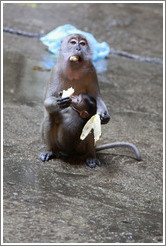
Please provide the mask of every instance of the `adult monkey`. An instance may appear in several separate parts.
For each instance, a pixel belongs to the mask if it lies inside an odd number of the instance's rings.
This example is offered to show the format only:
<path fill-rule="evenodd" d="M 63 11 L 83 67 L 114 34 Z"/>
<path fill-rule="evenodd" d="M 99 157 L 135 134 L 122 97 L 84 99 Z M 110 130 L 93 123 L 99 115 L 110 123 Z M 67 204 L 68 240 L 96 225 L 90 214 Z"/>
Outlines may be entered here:
<path fill-rule="evenodd" d="M 97 105 L 97 113 L 100 115 L 101 123 L 106 124 L 110 119 L 110 117 L 106 106 L 101 97 L 98 82 L 96 71 L 91 60 L 92 52 L 87 40 L 83 35 L 77 34 L 73 34 L 66 37 L 61 44 L 60 53 L 58 60 L 54 68 L 49 82 L 46 89 L 44 104 L 45 108 L 44 120 L 42 124 L 42 135 L 44 140 L 48 147 L 49 151 L 42 153 L 40 157 L 42 161 L 49 160 L 59 155 L 60 151 L 68 155 L 76 153 L 76 154 L 85 155 L 86 162 L 90 167 L 94 167 L 96 164 L 100 166 L 100 161 L 96 157 L 95 149 L 93 143 L 93 135 L 91 134 L 82 142 L 75 137 L 76 133 L 80 131 L 80 127 L 76 115 L 74 117 L 74 121 L 72 120 L 73 112 L 70 107 L 71 103 L 71 98 L 59 98 L 59 94 L 62 90 L 66 90 L 70 87 L 74 87 L 74 95 L 79 95 L 84 93 L 88 93 L 95 98 Z M 114 147 L 120 147 L 119 143 L 112 146 Z M 127 146 L 125 142 L 123 146 Z M 74 144 L 78 142 L 77 145 Z"/>

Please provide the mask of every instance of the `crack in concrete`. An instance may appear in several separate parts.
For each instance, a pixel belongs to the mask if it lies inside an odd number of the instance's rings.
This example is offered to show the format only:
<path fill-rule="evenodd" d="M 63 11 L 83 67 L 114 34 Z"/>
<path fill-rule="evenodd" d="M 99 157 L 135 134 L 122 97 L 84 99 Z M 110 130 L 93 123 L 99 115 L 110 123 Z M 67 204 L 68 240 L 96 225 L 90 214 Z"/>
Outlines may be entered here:
<path fill-rule="evenodd" d="M 157 58 L 153 57 L 155 58 L 141 56 L 134 54 L 123 51 L 111 49 L 111 54 L 115 56 L 119 56 L 123 57 L 140 61 L 152 63 L 154 64 L 163 65 L 163 61 L 161 59 Z M 5 27 L 4 26 L 3 31 L 9 33 L 16 35 L 20 35 L 33 38 L 38 38 L 38 39 L 43 36 L 43 33 L 31 33 L 24 31 L 20 30 L 16 30 L 12 28 Z"/>
<path fill-rule="evenodd" d="M 31 33 L 24 31 L 20 30 L 16 30 L 12 28 L 4 27 L 3 30 L 5 32 L 17 35 L 20 35 L 30 37 L 40 38 L 42 35 L 42 34 L 35 33 Z"/>
<path fill-rule="evenodd" d="M 123 51 L 111 49 L 111 53 L 112 55 L 125 57 L 131 59 L 137 60 L 140 61 L 147 62 L 155 64 L 163 65 L 163 61 L 162 60 L 158 58 L 154 58 L 141 56 L 134 54 L 133 54 Z"/>

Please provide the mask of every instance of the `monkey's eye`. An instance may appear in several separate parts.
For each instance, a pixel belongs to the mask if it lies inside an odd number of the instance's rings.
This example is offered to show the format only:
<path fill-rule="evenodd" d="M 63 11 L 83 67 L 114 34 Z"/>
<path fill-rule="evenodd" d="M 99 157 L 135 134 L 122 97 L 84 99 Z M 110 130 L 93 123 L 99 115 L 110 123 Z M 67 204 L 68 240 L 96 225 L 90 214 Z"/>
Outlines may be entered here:
<path fill-rule="evenodd" d="M 81 40 L 80 45 L 85 46 L 86 44 L 83 40 L 82 42 Z"/>
<path fill-rule="evenodd" d="M 71 40 L 70 42 L 73 46 L 74 44 L 75 46 L 76 42 L 75 40 Z"/>

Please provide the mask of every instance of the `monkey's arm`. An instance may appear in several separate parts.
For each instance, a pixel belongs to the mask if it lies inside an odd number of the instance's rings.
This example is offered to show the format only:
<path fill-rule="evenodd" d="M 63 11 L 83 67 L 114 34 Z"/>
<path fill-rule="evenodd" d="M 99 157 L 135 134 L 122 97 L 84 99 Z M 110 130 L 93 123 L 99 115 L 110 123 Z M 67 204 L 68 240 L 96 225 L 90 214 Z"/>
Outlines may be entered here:
<path fill-rule="evenodd" d="M 96 99 L 97 105 L 97 112 L 100 116 L 101 122 L 101 124 L 105 124 L 109 122 L 110 118 L 110 116 L 108 112 L 108 110 L 104 102 L 101 97 L 100 91 L 97 79 L 96 73 L 93 75 L 96 77 L 92 77 L 91 81 L 92 82 L 88 84 L 87 89 L 87 93 L 89 93 Z"/>

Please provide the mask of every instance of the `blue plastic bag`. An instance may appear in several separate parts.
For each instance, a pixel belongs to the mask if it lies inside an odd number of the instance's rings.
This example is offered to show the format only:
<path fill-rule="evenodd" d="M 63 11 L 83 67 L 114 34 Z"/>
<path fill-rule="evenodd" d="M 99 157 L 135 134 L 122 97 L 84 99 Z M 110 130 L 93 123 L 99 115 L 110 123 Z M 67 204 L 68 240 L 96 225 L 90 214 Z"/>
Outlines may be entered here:
<path fill-rule="evenodd" d="M 79 30 L 73 26 L 69 24 L 65 24 L 67 25 L 57 27 L 57 28 L 50 32 L 46 35 L 40 38 L 41 41 L 47 46 L 49 51 L 57 56 L 59 55 L 59 50 L 61 42 L 63 39 L 65 37 L 70 34 L 77 33 L 84 35 L 86 37 L 92 48 L 93 54 L 92 60 L 95 61 L 100 58 L 105 58 L 110 53 L 110 49 L 109 45 L 105 42 L 100 43 L 96 41 L 92 34 Z"/>

